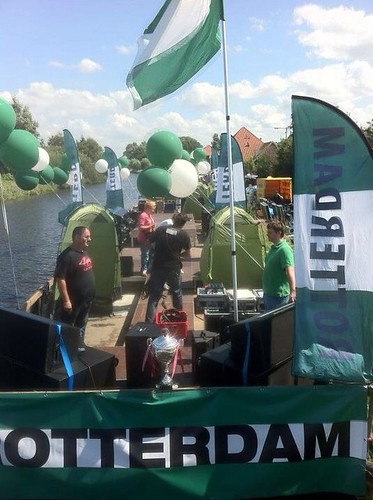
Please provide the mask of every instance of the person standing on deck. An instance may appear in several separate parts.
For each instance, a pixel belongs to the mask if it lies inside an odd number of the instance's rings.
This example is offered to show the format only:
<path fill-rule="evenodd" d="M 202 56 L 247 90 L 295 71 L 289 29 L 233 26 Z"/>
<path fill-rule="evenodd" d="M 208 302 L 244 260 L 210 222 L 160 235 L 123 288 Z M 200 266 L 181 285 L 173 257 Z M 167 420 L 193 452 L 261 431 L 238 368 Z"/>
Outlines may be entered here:
<path fill-rule="evenodd" d="M 294 262 L 294 256 L 293 251 L 289 244 L 284 240 L 285 230 L 284 224 L 281 221 L 275 220 L 267 223 L 267 233 L 269 241 L 273 244 L 266 256 L 263 277 L 263 297 L 265 310 L 271 310 L 282 306 L 290 302 L 294 302 L 296 297 Z"/>
<path fill-rule="evenodd" d="M 85 351 L 84 336 L 89 313 L 95 294 L 95 279 L 92 261 L 86 251 L 91 241 L 91 234 L 89 228 L 83 226 L 79 226 L 74 228 L 72 235 L 72 244 L 58 255 L 54 277 L 60 294 L 57 304 L 55 319 L 64 323 L 70 324 L 79 328 L 81 332 L 80 337 L 79 352 Z"/>
<path fill-rule="evenodd" d="M 165 225 L 157 229 L 149 238 L 151 244 L 154 244 L 154 252 L 148 285 L 149 296 L 148 301 L 145 321 L 150 323 L 154 322 L 156 309 L 163 292 L 164 286 L 167 282 L 172 299 L 173 307 L 178 310 L 183 310 L 183 305 L 181 285 L 181 277 L 182 263 L 181 258 L 190 258 L 191 241 L 189 235 L 183 228 L 188 219 L 186 215 L 178 213 L 173 216 L 173 225 L 169 226 Z"/>
<path fill-rule="evenodd" d="M 156 207 L 156 203 L 150 200 L 146 200 L 143 212 L 139 215 L 138 224 L 138 234 L 137 239 L 139 243 L 140 247 L 141 255 L 141 267 L 140 271 L 143 276 L 146 276 L 148 266 L 149 262 L 149 256 L 150 246 L 149 237 L 151 233 L 155 231 L 155 223 L 152 215 L 154 212 Z"/>

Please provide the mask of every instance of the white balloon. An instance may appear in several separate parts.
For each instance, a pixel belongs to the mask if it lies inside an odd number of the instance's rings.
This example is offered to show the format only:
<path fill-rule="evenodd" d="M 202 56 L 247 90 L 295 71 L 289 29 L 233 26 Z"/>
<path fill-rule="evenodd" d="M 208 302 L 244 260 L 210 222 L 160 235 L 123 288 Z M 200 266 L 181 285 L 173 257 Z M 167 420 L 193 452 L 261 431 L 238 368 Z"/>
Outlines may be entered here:
<path fill-rule="evenodd" d="M 192 163 L 186 160 L 182 159 L 175 159 L 168 171 L 170 175 L 171 179 L 171 186 L 169 191 L 171 195 L 179 198 L 183 198 L 189 196 L 194 192 L 198 185 L 198 174 L 196 169 Z"/>
<path fill-rule="evenodd" d="M 103 174 L 107 172 L 108 168 L 108 162 L 104 159 L 99 159 L 95 164 L 95 168 L 98 173 L 102 173 Z"/>
<path fill-rule="evenodd" d="M 205 175 L 209 172 L 211 168 L 210 164 L 207 161 L 203 160 L 205 161 L 200 161 L 196 166 L 198 174 L 201 175 Z"/>
<path fill-rule="evenodd" d="M 50 160 L 48 152 L 42 148 L 38 147 L 39 153 L 39 158 L 37 163 L 31 170 L 36 172 L 40 172 L 49 165 Z"/>
<path fill-rule="evenodd" d="M 120 174 L 121 180 L 125 181 L 126 180 L 129 178 L 130 174 L 130 170 L 127 168 L 125 167 L 120 170 Z"/>

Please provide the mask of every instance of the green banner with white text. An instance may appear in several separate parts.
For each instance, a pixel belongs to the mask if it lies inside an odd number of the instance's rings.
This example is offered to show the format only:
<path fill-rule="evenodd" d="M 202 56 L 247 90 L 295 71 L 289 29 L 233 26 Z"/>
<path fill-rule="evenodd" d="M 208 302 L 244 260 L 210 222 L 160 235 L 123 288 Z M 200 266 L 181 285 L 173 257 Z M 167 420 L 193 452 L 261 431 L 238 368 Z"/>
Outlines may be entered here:
<path fill-rule="evenodd" d="M 359 127 L 344 113 L 327 103 L 313 98 L 293 96 L 292 107 L 294 138 L 294 240 L 297 295 L 295 317 L 294 374 L 316 379 L 366 383 L 373 380 L 373 277 L 370 253 L 373 227 L 373 151 Z"/>
<path fill-rule="evenodd" d="M 97 392 L 0 394 L 1 483 L 0 498 L 115 499 L 175 498 L 182 500 L 213 498 L 223 500 L 272 496 L 298 495 L 304 493 L 331 492 L 364 495 L 367 427 L 366 417 L 367 393 L 363 386 L 331 386 L 253 387 L 220 388 L 164 392 L 148 391 L 111 391 Z"/>

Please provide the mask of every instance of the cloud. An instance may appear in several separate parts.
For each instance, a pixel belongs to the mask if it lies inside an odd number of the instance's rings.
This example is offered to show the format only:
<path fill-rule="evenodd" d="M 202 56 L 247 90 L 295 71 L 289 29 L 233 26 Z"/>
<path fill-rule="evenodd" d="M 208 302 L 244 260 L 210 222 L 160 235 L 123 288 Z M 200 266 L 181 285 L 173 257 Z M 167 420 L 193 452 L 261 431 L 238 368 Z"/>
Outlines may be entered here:
<path fill-rule="evenodd" d="M 119 45 L 121 46 L 116 46 L 116 50 L 119 54 L 123 54 L 125 55 L 129 54 L 133 51 L 132 47 L 130 47 L 123 45 Z"/>
<path fill-rule="evenodd" d="M 103 93 L 55 86 L 48 82 L 39 81 L 19 90 L 16 95 L 22 104 L 29 106 L 35 120 L 39 122 L 39 130 L 44 140 L 68 127 L 78 141 L 81 136 L 94 138 L 101 146 L 110 146 L 120 155 L 128 143 L 146 141 L 151 131 L 162 129 L 170 130 L 181 136 L 192 136 L 204 145 L 210 143 L 214 133 L 219 133 L 226 131 L 226 122 L 223 86 L 200 81 L 186 87 L 177 93 L 134 112 L 132 98 L 127 90 Z M 337 61 L 309 69 L 291 72 L 287 74 L 273 73 L 265 74 L 257 83 L 246 79 L 231 82 L 229 88 L 230 110 L 230 123 L 232 134 L 244 126 L 263 141 L 278 140 L 284 137 L 284 130 L 274 127 L 287 127 L 291 121 L 291 94 L 312 96 L 329 102 L 351 116 L 358 125 L 365 126 L 373 117 L 373 64 L 368 60 L 356 58 L 350 61 Z"/>
<path fill-rule="evenodd" d="M 256 92 L 255 87 L 247 80 L 242 80 L 242 81 L 234 83 L 229 86 L 229 93 L 234 97 L 241 99 L 249 99 L 255 96 Z"/>
<path fill-rule="evenodd" d="M 60 61 L 56 60 L 52 60 L 48 62 L 49 66 L 60 69 L 72 69 L 77 68 L 82 73 L 91 73 L 99 71 L 103 69 L 101 65 L 92 60 L 87 58 L 83 58 L 78 64 L 72 65 L 68 65 Z"/>
<path fill-rule="evenodd" d="M 294 9 L 293 17 L 293 21 L 296 27 L 296 33 L 299 43 L 303 46 L 309 49 L 309 56 L 321 59 L 326 59 L 338 61 L 347 61 L 357 59 L 370 59 L 373 49 L 373 14 L 368 14 L 362 10 L 341 6 L 333 8 L 326 8 L 313 4 L 309 4 Z"/>
<path fill-rule="evenodd" d="M 235 45 L 232 47 L 232 51 L 236 53 L 240 53 L 246 51 L 246 50 L 243 46 L 239 44 L 240 45 Z"/>
<path fill-rule="evenodd" d="M 218 109 L 223 104 L 224 92 L 222 86 L 218 86 L 205 82 L 199 82 L 192 85 L 183 92 L 177 99 L 183 104 L 200 110 L 209 109 Z"/>
<path fill-rule="evenodd" d="M 90 59 L 86 58 L 83 58 L 78 65 L 79 71 L 83 73 L 91 73 L 102 70 L 102 66 L 94 61 Z"/>
<path fill-rule="evenodd" d="M 53 60 L 51 61 L 49 61 L 48 65 L 56 68 L 60 68 L 62 69 L 67 67 L 66 64 L 63 63 L 59 61 Z"/>
<path fill-rule="evenodd" d="M 249 17 L 249 24 L 250 30 L 258 31 L 259 32 L 264 31 L 265 27 L 265 21 L 262 19 L 261 19 L 254 17 Z"/>

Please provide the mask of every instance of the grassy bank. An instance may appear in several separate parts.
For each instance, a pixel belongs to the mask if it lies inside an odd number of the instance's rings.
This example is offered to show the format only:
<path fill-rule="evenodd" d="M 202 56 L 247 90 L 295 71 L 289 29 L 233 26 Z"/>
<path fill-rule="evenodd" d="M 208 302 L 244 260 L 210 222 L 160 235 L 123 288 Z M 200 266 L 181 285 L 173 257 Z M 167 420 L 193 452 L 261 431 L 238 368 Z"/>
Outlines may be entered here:
<path fill-rule="evenodd" d="M 32 196 L 36 196 L 43 193 L 50 193 L 53 191 L 61 189 L 57 186 L 53 184 L 51 185 L 38 185 L 35 189 L 28 191 L 23 190 L 18 187 L 14 181 L 14 177 L 10 174 L 6 174 L 1 176 L 0 193 L 0 197 L 3 195 L 4 201 L 21 200 Z"/>

